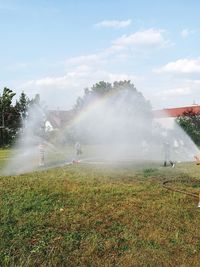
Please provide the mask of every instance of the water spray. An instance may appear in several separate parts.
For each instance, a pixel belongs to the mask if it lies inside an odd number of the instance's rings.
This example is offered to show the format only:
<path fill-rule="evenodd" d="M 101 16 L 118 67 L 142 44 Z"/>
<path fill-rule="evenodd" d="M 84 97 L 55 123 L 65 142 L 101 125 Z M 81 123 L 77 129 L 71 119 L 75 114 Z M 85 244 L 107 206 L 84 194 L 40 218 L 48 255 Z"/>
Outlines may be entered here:
<path fill-rule="evenodd" d="M 180 162 L 193 161 L 193 156 L 200 153 L 198 148 L 184 131 L 179 126 L 175 124 L 173 129 L 168 127 L 166 122 L 155 121 L 151 108 L 147 104 L 145 99 L 135 90 L 124 89 L 122 90 L 113 90 L 111 94 L 107 94 L 103 97 L 96 97 L 95 100 L 90 102 L 78 112 L 71 111 L 73 114 L 70 120 L 64 117 L 62 127 L 57 127 L 47 112 L 42 107 L 34 106 L 28 111 L 29 115 L 24 123 L 24 127 L 22 132 L 9 161 L 5 169 L 6 174 L 18 174 L 38 170 L 38 165 L 47 168 L 60 164 L 71 162 L 75 163 L 80 162 L 81 153 L 80 144 L 73 147 L 75 142 L 79 141 L 84 149 L 84 155 L 90 158 L 96 159 L 103 159 L 104 163 L 113 162 L 123 162 L 131 160 L 144 162 L 148 160 L 160 162 L 162 158 L 164 161 L 163 142 L 169 142 L 170 155 L 166 156 L 166 160 L 172 162 L 171 166 L 174 167 L 174 162 Z"/>

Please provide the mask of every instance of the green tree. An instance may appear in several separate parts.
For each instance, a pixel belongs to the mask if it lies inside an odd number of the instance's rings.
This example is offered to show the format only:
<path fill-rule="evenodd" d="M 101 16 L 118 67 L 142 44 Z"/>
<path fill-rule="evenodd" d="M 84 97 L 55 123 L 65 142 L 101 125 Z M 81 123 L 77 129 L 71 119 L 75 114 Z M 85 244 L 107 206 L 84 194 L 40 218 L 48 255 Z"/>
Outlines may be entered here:
<path fill-rule="evenodd" d="M 26 119 L 28 110 L 31 100 L 29 100 L 29 99 L 24 92 L 22 92 L 19 98 L 20 99 L 16 101 L 16 103 L 15 107 L 17 108 L 21 115 L 22 119 L 22 120 Z"/>
<path fill-rule="evenodd" d="M 100 138 L 101 140 L 105 139 L 106 143 L 110 139 L 114 139 L 115 135 L 113 135 L 114 132 L 118 132 L 122 140 L 126 139 L 126 136 L 133 136 L 140 132 L 142 133 L 140 137 L 146 139 L 150 137 L 145 133 L 150 131 L 145 131 L 146 128 L 150 129 L 152 126 L 152 121 L 153 117 L 152 114 L 151 105 L 135 87 L 133 83 L 129 80 L 122 81 L 115 81 L 113 84 L 101 81 L 92 86 L 91 89 L 86 88 L 83 97 L 79 97 L 74 108 L 75 113 L 80 113 L 91 104 L 92 109 L 93 108 L 92 104 L 97 100 L 106 99 L 102 103 L 103 103 L 102 110 L 95 113 L 96 112 L 95 108 L 92 113 L 95 116 L 93 125 L 95 125 L 95 121 L 106 121 L 106 116 L 112 120 L 112 115 L 115 123 L 105 131 L 105 137 L 101 136 Z M 84 122 L 74 130 L 74 136 L 79 140 L 90 140 L 86 137 L 92 134 L 92 128 L 87 126 L 92 124 L 86 116 Z M 132 126 L 136 124 L 137 125 L 137 129 Z M 101 101 L 99 106 L 101 107 Z"/>
<path fill-rule="evenodd" d="M 113 94 L 121 91 L 122 92 L 126 90 L 126 91 L 135 95 L 135 97 L 140 98 L 142 105 L 143 103 L 142 108 L 146 107 L 145 108 L 149 111 L 149 109 L 151 109 L 150 103 L 144 99 L 143 95 L 139 92 L 138 92 L 133 83 L 132 84 L 130 80 L 126 80 L 122 81 L 116 81 L 112 84 L 107 82 L 101 81 L 95 84 L 90 88 L 92 89 L 85 88 L 83 97 L 78 97 L 75 105 L 74 108 L 75 111 L 79 111 L 86 106 L 95 100 L 102 97 L 106 96 L 110 94 L 112 95 Z M 133 98 L 129 99 L 129 102 L 133 100 L 131 99 Z M 127 93 L 127 102 L 128 100 L 128 95 Z M 138 107 L 139 109 L 139 104 Z"/>
<path fill-rule="evenodd" d="M 108 93 L 112 90 L 112 84 L 111 84 L 107 82 L 101 81 L 97 83 L 91 87 L 91 93 L 96 94 L 98 96 L 102 96 Z"/>
<path fill-rule="evenodd" d="M 200 146 L 200 112 L 196 113 L 191 110 L 189 110 L 185 112 L 184 111 L 183 115 L 178 117 L 177 120 L 178 123 L 182 128 L 191 138 L 194 142 L 196 144 L 199 146 Z"/>
<path fill-rule="evenodd" d="M 3 90 L 2 96 L 1 94 L 0 97 L 0 129 L 1 127 L 0 136 L 0 146 L 4 146 L 10 144 L 14 139 L 16 135 L 18 129 L 20 125 L 20 114 L 17 109 L 17 108 L 12 106 L 12 101 L 15 94 L 12 90 L 6 87 Z"/>
<path fill-rule="evenodd" d="M 35 131 L 39 131 L 41 135 L 44 131 L 44 112 L 40 102 L 40 97 L 37 93 L 34 98 L 30 100 L 23 91 L 18 99 L 14 105 L 12 104 L 14 96 L 16 95 L 10 88 L 5 87 L 2 94 L 0 94 L 0 147 L 11 145 L 16 139 L 18 135 L 21 131 L 23 126 L 23 122 L 26 118 L 31 120 L 34 118 L 40 120 L 40 125 L 37 127 L 40 129 L 35 129 Z"/>
<path fill-rule="evenodd" d="M 34 98 L 30 100 L 30 104 L 29 102 L 30 106 L 31 106 L 35 105 L 39 107 L 41 106 L 40 95 L 38 94 L 36 94 Z"/>

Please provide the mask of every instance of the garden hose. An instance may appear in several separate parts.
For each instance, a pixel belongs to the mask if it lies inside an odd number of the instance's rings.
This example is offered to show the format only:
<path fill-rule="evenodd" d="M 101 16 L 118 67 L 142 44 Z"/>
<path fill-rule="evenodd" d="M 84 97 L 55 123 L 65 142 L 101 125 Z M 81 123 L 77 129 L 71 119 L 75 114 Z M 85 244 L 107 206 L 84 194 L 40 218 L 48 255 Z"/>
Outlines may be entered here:
<path fill-rule="evenodd" d="M 170 186 L 169 184 L 173 182 L 173 180 L 166 180 L 168 181 L 164 181 L 162 184 L 162 186 L 166 189 L 171 191 L 176 192 L 190 196 L 198 199 L 199 200 L 198 207 L 200 207 L 200 192 L 199 194 L 195 193 L 197 194 L 190 192 L 186 191 L 175 188 Z"/>

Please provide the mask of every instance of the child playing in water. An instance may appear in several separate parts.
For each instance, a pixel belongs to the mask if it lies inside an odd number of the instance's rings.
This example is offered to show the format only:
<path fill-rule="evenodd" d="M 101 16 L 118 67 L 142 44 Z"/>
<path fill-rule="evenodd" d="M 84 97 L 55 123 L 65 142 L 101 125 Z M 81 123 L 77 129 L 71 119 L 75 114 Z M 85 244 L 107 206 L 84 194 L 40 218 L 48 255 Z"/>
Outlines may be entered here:
<path fill-rule="evenodd" d="M 73 163 L 75 163 L 79 162 L 79 158 L 82 153 L 81 146 L 79 142 L 76 142 L 75 147 L 74 145 L 76 158 L 77 159 L 73 160 Z"/>
<path fill-rule="evenodd" d="M 44 144 L 40 143 L 42 144 L 39 144 L 39 166 L 44 166 L 44 155 L 45 153 Z"/>
<path fill-rule="evenodd" d="M 167 165 L 167 163 L 168 161 L 172 168 L 176 167 L 175 166 L 175 163 L 171 160 L 170 159 L 170 146 L 169 142 L 165 142 L 164 145 L 164 167 L 168 166 Z"/>
<path fill-rule="evenodd" d="M 81 146 L 79 142 L 78 141 L 75 145 L 76 155 L 79 156 L 82 154 Z"/>

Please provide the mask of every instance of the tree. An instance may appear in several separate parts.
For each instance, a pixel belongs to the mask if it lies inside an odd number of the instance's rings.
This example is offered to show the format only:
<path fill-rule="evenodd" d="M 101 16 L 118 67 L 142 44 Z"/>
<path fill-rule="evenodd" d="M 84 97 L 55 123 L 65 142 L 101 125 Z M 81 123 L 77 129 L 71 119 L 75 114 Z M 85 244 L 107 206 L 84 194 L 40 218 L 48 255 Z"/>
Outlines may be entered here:
<path fill-rule="evenodd" d="M 89 104 L 98 99 L 102 97 L 108 96 L 117 93 L 125 91 L 131 93 L 135 95 L 135 97 L 140 98 L 142 105 L 143 103 L 142 108 L 146 108 L 147 110 L 151 109 L 150 103 L 144 99 L 143 95 L 139 92 L 138 92 L 133 83 L 132 84 L 130 80 L 126 80 L 122 81 L 116 81 L 112 84 L 107 82 L 101 81 L 95 84 L 90 88 L 92 89 L 85 88 L 83 97 L 78 97 L 75 105 L 74 108 L 75 111 L 79 111 Z M 127 102 L 128 100 L 128 93 L 127 95 Z M 130 98 L 129 101 L 133 101 Z M 138 104 L 138 108 L 140 108 L 139 106 Z"/>
<path fill-rule="evenodd" d="M 125 81 L 115 81 L 113 84 L 101 81 L 92 86 L 91 89 L 86 88 L 83 97 L 78 97 L 74 110 L 77 114 L 81 113 L 86 114 L 79 124 L 76 125 L 75 133 L 76 139 L 88 142 L 88 140 L 96 140 L 93 142 L 110 142 L 115 140 L 119 142 L 125 142 L 124 140 L 138 135 L 141 140 L 149 138 L 149 133 L 151 129 L 153 116 L 152 117 L 151 105 L 135 87 L 131 81 L 123 80 Z M 97 140 L 99 136 L 99 141 Z"/>
<path fill-rule="evenodd" d="M 95 84 L 95 85 L 92 86 L 91 91 L 92 93 L 97 95 L 98 96 L 102 96 L 108 93 L 112 90 L 112 85 L 110 83 L 102 81 L 99 81 L 101 82 Z"/>
<path fill-rule="evenodd" d="M 180 116 L 177 118 L 177 122 L 181 127 L 191 138 L 194 142 L 196 144 L 199 146 L 200 146 L 200 113 L 198 112 L 196 113 L 191 110 L 187 110 L 189 111 L 184 112 L 182 116 Z"/>
<path fill-rule="evenodd" d="M 40 106 L 40 99 L 39 95 L 37 95 L 31 100 L 28 98 L 24 92 L 22 92 L 18 101 L 17 99 L 15 105 L 12 104 L 14 96 L 16 95 L 12 90 L 6 87 L 3 90 L 2 96 L 1 94 L 0 97 L 0 147 L 2 147 L 10 145 L 14 142 L 21 130 L 23 126 L 23 121 L 27 118 L 29 114 L 28 109 L 32 106 Z"/>
<path fill-rule="evenodd" d="M 3 89 L 3 93 L 4 94 L 0 95 L 0 115 L 1 113 L 0 120 L 0 129 L 1 127 L 0 136 L 0 146 L 8 145 L 8 144 L 12 142 L 15 137 L 18 128 L 20 124 L 20 114 L 17 109 L 17 108 L 12 106 L 12 101 L 15 94 L 12 90 L 6 87 Z"/>
<path fill-rule="evenodd" d="M 34 98 L 29 101 L 30 102 L 30 106 L 37 105 L 37 106 L 41 106 L 40 99 L 40 95 L 38 94 L 36 94 Z"/>
<path fill-rule="evenodd" d="M 4 87 L 3 93 L 1 97 L 0 95 L 0 106 L 1 116 L 2 114 L 1 118 L 2 122 L 1 120 L 1 125 L 4 125 L 5 122 L 4 117 L 6 111 L 8 111 L 11 105 L 13 97 L 15 96 L 15 93 L 13 91 L 6 87 Z"/>
<path fill-rule="evenodd" d="M 17 99 L 16 103 L 16 107 L 20 113 L 22 118 L 22 120 L 26 119 L 29 106 L 31 101 L 29 99 L 24 92 L 22 92 L 19 98 L 19 102 Z"/>

